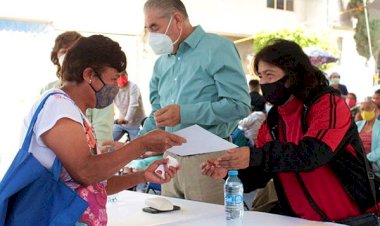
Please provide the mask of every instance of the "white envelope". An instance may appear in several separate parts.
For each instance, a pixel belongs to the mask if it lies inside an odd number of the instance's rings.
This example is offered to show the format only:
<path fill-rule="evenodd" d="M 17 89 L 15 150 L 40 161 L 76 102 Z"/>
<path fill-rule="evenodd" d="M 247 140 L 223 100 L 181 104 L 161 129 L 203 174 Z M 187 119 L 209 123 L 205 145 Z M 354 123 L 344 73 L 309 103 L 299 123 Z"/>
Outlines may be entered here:
<path fill-rule="evenodd" d="M 219 137 L 197 125 L 194 125 L 174 132 L 174 134 L 178 135 L 182 137 L 186 138 L 187 142 L 179 146 L 174 146 L 171 148 L 167 149 L 167 151 L 181 156 L 191 155 L 221 151 L 238 147 L 236 144 L 231 143 L 226 140 Z"/>

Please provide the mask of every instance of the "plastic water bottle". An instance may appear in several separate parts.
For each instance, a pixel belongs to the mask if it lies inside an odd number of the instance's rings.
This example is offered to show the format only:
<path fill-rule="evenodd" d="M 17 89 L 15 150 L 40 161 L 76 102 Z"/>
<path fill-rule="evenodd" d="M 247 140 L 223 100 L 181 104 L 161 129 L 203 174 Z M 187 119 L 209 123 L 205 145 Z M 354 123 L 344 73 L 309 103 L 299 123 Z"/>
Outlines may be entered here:
<path fill-rule="evenodd" d="M 238 171 L 229 171 L 228 173 L 228 177 L 225 183 L 224 188 L 224 198 L 227 226 L 242 226 L 243 216 L 244 212 L 243 197 L 243 187 L 242 183 L 238 177 Z"/>

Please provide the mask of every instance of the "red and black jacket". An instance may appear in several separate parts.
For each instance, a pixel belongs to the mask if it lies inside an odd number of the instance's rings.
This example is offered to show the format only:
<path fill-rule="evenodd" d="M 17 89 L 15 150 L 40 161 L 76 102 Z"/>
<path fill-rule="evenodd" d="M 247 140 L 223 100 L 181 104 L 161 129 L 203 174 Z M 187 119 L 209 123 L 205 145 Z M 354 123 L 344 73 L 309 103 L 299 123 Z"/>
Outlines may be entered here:
<path fill-rule="evenodd" d="M 251 147 L 250 167 L 238 172 L 244 185 L 245 193 L 265 186 L 268 181 L 273 178 L 275 184 L 280 206 L 284 214 L 312 220 L 322 221 L 327 219 L 333 221 L 341 220 L 367 212 L 374 207 L 374 201 L 371 191 L 364 162 L 364 154 L 356 126 L 351 117 L 350 110 L 341 98 L 328 89 L 320 92 L 317 99 L 305 104 L 298 99 L 294 98 L 281 107 L 275 107 L 269 112 L 267 120 L 260 129 L 255 147 Z M 315 203 L 326 217 L 321 216 L 314 208 Z M 374 181 L 379 188 L 380 181 Z"/>

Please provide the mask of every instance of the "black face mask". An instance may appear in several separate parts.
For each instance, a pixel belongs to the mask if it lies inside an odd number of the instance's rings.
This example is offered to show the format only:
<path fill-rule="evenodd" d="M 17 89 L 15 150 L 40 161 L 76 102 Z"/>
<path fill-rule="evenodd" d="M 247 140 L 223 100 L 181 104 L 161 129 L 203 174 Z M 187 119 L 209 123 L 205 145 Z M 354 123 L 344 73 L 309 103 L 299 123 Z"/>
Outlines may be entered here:
<path fill-rule="evenodd" d="M 260 85 L 263 95 L 267 101 L 274 105 L 275 105 L 279 106 L 284 104 L 289 98 L 291 94 L 290 90 L 289 89 L 285 87 L 285 82 L 287 81 L 288 77 L 286 74 L 284 77 L 277 81 L 272 83 L 264 84 L 260 84 Z"/>

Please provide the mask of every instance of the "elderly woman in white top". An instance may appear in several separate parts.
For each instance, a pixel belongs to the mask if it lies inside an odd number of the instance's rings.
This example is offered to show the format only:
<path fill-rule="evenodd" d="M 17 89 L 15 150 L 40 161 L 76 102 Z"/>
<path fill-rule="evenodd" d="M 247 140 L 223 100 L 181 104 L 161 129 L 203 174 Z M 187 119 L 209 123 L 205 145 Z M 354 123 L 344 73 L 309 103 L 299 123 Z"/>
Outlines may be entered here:
<path fill-rule="evenodd" d="M 63 86 L 59 89 L 48 90 L 36 103 L 25 120 L 24 134 L 27 129 L 31 118 L 41 100 L 47 95 L 54 92 L 47 100 L 34 127 L 30 151 L 45 168 L 51 170 L 55 158 L 59 159 L 62 164 L 60 171 L 60 180 L 87 202 L 88 206 L 76 223 L 90 225 L 107 225 L 106 202 L 106 196 L 147 181 L 162 183 L 168 182 L 174 175 L 178 168 L 170 167 L 166 170 L 165 179 L 155 175 L 154 170 L 161 164 L 168 160 L 158 160 L 145 170 L 135 173 L 122 176 L 114 176 L 118 171 L 130 161 L 140 156 L 147 151 L 164 152 L 167 148 L 186 142 L 183 138 L 163 131 L 157 130 L 147 134 L 127 144 L 112 143 L 114 151 L 102 155 L 96 145 L 96 137 L 92 125 L 85 116 L 86 108 L 103 108 L 110 105 L 117 93 L 118 89 L 116 82 L 120 72 L 126 69 L 126 57 L 119 44 L 102 35 L 92 35 L 94 36 L 80 38 L 76 43 L 67 53 L 63 63 L 62 76 Z"/>

